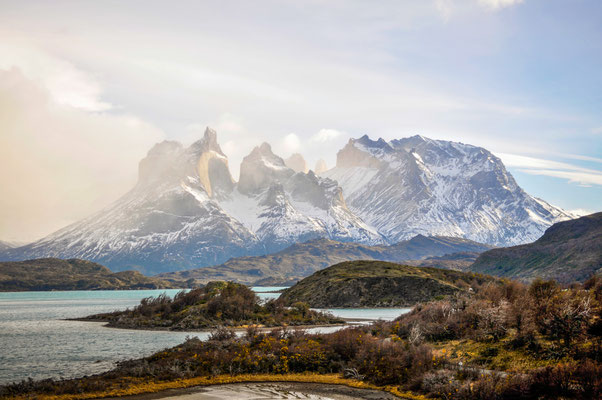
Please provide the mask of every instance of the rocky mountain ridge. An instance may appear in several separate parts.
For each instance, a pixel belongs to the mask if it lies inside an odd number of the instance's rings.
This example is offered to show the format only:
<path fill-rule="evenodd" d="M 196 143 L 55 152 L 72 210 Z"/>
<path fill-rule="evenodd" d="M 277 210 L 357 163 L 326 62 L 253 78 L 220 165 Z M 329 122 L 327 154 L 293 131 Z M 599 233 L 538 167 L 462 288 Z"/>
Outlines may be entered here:
<path fill-rule="evenodd" d="M 321 175 L 338 181 L 350 209 L 391 241 L 400 241 L 418 234 L 429 235 L 459 236 L 483 243 L 504 246 L 536 240 L 551 223 L 569 219 L 574 216 L 524 192 L 505 168 L 501 160 L 485 149 L 465 144 L 436 140 L 415 136 L 388 142 L 382 139 L 373 142 L 367 135 L 359 139 L 351 139 L 345 147 L 337 153 L 337 166 Z"/>
<path fill-rule="evenodd" d="M 135 268 L 148 274 L 218 265 L 233 257 L 265 255 L 279 251 L 293 244 L 319 238 L 370 245 L 389 245 L 421 234 L 460 237 L 497 245 L 520 243 L 535 239 L 551 224 L 570 215 L 528 195 L 519 187 L 500 161 L 485 149 L 459 143 L 436 141 L 417 136 L 388 142 L 382 139 L 374 141 L 366 137 L 351 140 L 338 154 L 336 167 L 319 175 L 312 172 L 296 172 L 265 143 L 253 149 L 240 165 L 240 177 L 237 183 L 231 176 L 227 158 L 219 145 L 216 132 L 208 127 L 202 139 L 187 147 L 173 141 L 165 141 L 154 146 L 139 164 L 139 181 L 134 188 L 106 209 L 26 246 L 2 251 L 0 259 L 17 260 L 46 257 L 81 258 L 100 262 L 115 270 Z"/>

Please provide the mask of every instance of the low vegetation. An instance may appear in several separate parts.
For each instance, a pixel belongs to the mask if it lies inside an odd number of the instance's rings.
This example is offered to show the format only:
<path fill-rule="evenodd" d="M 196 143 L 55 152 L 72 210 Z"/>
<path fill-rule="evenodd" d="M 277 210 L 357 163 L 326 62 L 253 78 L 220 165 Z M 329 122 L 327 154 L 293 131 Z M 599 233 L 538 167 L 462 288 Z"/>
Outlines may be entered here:
<path fill-rule="evenodd" d="M 112 371 L 92 377 L 59 381 L 26 381 L 0 388 L 0 396 L 22 396 L 97 397 L 154 390 L 158 388 L 217 383 L 230 379 L 269 380 L 305 379 L 309 381 L 355 384 L 361 387 L 375 387 L 408 397 L 408 391 L 416 398 L 501 400 L 508 399 L 594 399 L 602 397 L 602 280 L 593 277 L 582 285 L 563 287 L 552 281 L 536 281 L 529 285 L 511 281 L 491 281 L 475 292 L 460 292 L 451 297 L 423 304 L 394 321 L 346 328 L 330 334 L 312 334 L 288 328 L 277 328 L 267 333 L 251 325 L 240 338 L 227 328 L 218 328 L 206 342 L 192 337 L 180 346 L 162 351 L 146 358 L 124 362 Z"/>
<path fill-rule="evenodd" d="M 179 292 L 173 299 L 164 294 L 159 296 L 143 299 L 139 305 L 132 309 L 88 316 L 84 320 L 106 321 L 110 327 L 137 329 L 195 330 L 221 327 L 239 327 L 254 325 L 270 327 L 286 325 L 320 325 L 345 323 L 329 314 L 310 310 L 305 303 L 297 303 L 290 307 L 284 307 L 282 301 L 272 300 L 262 303 L 254 292 L 245 285 L 229 282 L 218 281 L 210 283 L 202 288 Z"/>

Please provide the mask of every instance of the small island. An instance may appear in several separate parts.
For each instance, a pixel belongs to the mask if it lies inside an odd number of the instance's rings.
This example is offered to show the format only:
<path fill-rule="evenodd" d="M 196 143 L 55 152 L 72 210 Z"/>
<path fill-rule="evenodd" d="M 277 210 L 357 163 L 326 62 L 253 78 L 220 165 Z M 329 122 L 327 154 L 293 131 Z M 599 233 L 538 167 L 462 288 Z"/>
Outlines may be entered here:
<path fill-rule="evenodd" d="M 220 327 L 241 328 L 249 326 L 269 327 L 342 324 L 346 322 L 329 314 L 312 310 L 304 303 L 298 302 L 287 308 L 282 301 L 272 300 L 262 303 L 257 295 L 247 286 L 231 282 L 217 281 L 187 292 L 182 291 L 175 295 L 173 299 L 164 294 L 154 297 L 143 299 L 139 305 L 132 309 L 88 316 L 77 320 L 107 322 L 107 326 L 118 328 L 137 329 L 192 330 L 206 330 Z"/>

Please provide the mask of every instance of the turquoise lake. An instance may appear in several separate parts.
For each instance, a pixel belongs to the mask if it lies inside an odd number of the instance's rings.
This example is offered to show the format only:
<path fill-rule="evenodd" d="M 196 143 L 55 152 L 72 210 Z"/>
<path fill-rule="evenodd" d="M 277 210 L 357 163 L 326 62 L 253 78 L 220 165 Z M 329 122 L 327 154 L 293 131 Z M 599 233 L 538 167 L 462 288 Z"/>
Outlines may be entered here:
<path fill-rule="evenodd" d="M 54 378 L 72 378 L 103 372 L 113 367 L 117 361 L 146 356 L 160 350 L 180 344 L 189 336 L 196 336 L 202 339 L 208 337 L 209 332 L 182 332 L 127 330 L 102 327 L 102 323 L 69 321 L 63 319 L 81 317 L 92 314 L 120 310 L 137 305 L 142 298 L 165 293 L 172 296 L 179 290 L 137 290 L 133 291 L 67 291 L 45 292 L 20 292 L 0 293 L 0 384 L 31 378 L 35 379 Z M 337 309 L 327 310 L 340 317 L 373 320 L 379 319 L 392 320 L 410 309 Z M 279 294 L 270 292 L 282 289 L 278 287 L 259 287 L 254 289 L 262 299 L 277 298 Z M 340 328 L 332 327 L 311 329 L 315 332 L 330 332 Z"/>

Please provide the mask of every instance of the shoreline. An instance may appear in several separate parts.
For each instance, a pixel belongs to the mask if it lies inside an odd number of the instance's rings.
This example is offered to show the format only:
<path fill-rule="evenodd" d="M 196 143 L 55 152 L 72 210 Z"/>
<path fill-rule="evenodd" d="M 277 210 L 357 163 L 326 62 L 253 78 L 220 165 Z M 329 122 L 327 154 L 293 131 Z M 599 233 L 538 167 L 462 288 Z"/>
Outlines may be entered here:
<path fill-rule="evenodd" d="M 132 379 L 131 384 L 126 387 L 112 388 L 105 391 L 62 395 L 37 395 L 38 400 L 67 400 L 90 399 L 120 399 L 125 397 L 140 400 L 148 400 L 191 395 L 198 393 L 207 388 L 227 385 L 250 384 L 310 384 L 320 386 L 322 390 L 330 388 L 340 391 L 341 387 L 369 392 L 387 394 L 387 398 L 400 398 L 408 400 L 427 400 L 426 397 L 409 392 L 403 392 L 394 386 L 379 386 L 351 379 L 343 378 L 338 374 L 290 373 L 288 374 L 244 374 L 232 376 L 228 375 L 220 375 L 212 377 L 204 376 L 170 381 L 154 382 Z M 375 397 L 381 399 L 384 397 Z"/>
<path fill-rule="evenodd" d="M 111 326 L 109 320 L 97 320 L 82 318 L 68 318 L 61 321 L 89 322 L 103 324 L 102 327 L 125 330 L 144 331 L 180 332 L 190 332 L 209 333 L 220 327 L 210 327 L 199 329 L 173 330 L 166 327 L 157 327 L 141 328 L 129 327 Z M 355 326 L 363 322 L 376 321 L 372 319 L 362 319 L 356 318 L 352 319 L 340 318 L 346 322 L 343 323 L 315 325 L 297 325 L 275 326 L 270 327 L 264 326 L 257 326 L 258 329 L 263 332 L 268 332 L 274 329 L 313 329 L 318 328 L 341 327 Z M 244 332 L 250 327 L 248 326 L 228 327 L 226 325 L 225 328 L 238 332 Z"/>

